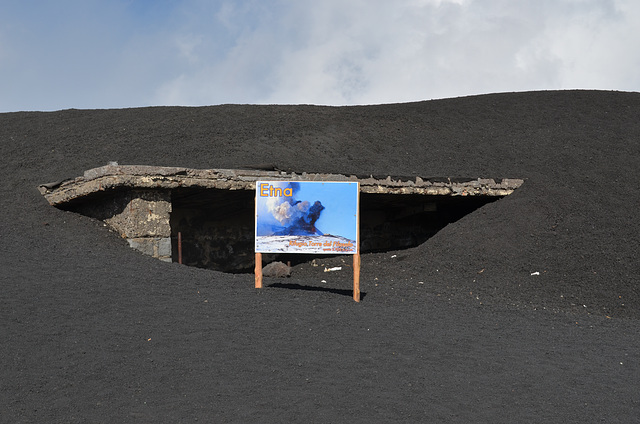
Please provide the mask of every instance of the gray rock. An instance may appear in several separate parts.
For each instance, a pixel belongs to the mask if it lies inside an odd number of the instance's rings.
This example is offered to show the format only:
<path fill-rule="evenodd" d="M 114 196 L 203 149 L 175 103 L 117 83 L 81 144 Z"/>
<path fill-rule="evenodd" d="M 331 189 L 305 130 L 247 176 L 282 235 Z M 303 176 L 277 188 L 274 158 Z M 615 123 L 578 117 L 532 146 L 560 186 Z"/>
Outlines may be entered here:
<path fill-rule="evenodd" d="M 291 273 L 291 267 L 286 265 L 282 262 L 273 262 L 267 265 L 263 269 L 263 276 L 270 277 L 277 277 L 279 278 L 290 277 Z"/>

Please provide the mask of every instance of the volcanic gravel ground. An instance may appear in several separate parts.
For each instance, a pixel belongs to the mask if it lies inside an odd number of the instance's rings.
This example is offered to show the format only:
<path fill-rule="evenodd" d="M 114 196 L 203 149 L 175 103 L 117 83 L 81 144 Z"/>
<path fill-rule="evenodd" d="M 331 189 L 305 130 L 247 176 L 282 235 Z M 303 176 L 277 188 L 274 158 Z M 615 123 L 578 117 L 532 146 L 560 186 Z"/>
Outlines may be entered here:
<path fill-rule="evenodd" d="M 640 421 L 639 249 L 640 93 L 568 91 L 499 94 L 404 104 L 352 107 L 222 105 L 211 107 L 0 113 L 1 205 L 0 236 L 0 423 L 223 422 L 255 423 L 278 422 L 580 422 L 632 423 Z M 296 265 L 289 279 L 266 278 L 264 289 L 254 290 L 252 274 L 226 274 L 157 261 L 136 252 L 100 222 L 51 207 L 36 189 L 39 184 L 77 176 L 110 160 L 124 164 L 228 168 L 270 163 L 284 170 L 389 176 L 522 178 L 526 182 L 514 194 L 474 211 L 414 249 L 362 255 L 362 303 L 352 302 L 350 257 L 332 257 Z M 323 269 L 342 265 L 341 271 L 323 273 Z"/>

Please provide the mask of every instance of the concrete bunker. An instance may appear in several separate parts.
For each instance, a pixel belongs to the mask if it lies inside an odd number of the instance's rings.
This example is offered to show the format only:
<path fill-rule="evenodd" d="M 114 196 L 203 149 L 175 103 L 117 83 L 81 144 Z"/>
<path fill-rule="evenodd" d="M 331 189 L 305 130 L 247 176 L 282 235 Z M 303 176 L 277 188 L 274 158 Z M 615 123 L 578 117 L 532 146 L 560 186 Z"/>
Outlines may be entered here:
<path fill-rule="evenodd" d="M 254 264 L 254 209 L 255 181 L 262 180 L 307 181 L 358 181 L 360 185 L 360 231 L 362 253 L 404 249 L 421 244 L 445 226 L 484 205 L 509 195 L 524 182 L 518 179 L 435 179 L 363 176 L 242 169 L 218 169 L 200 170 L 184 168 L 122 165 L 112 164 L 86 171 L 82 177 L 39 186 L 40 191 L 51 205 L 102 220 L 126 239 L 131 247 L 159 260 L 178 262 L 178 237 L 180 233 L 183 264 L 227 272 L 252 272 Z M 265 255 L 265 261 L 279 260 L 297 262 L 312 260 L 308 255 Z"/>

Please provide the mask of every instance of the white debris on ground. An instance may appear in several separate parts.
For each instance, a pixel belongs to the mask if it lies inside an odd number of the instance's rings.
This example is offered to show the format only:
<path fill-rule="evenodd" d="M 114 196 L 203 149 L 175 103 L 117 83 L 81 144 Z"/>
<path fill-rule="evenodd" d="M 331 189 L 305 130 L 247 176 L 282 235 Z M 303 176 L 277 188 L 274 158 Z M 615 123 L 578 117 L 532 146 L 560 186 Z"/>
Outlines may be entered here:
<path fill-rule="evenodd" d="M 343 268 L 342 267 L 338 267 L 326 268 L 325 266 L 324 271 L 324 272 L 328 272 L 339 271 Z"/>

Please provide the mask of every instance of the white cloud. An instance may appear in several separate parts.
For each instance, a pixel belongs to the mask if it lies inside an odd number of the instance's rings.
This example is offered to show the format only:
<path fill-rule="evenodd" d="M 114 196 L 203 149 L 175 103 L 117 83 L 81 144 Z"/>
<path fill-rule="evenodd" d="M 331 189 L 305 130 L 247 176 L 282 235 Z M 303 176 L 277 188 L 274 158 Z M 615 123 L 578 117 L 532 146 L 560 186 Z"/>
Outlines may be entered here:
<path fill-rule="evenodd" d="M 544 1 L 528 2 L 463 0 L 457 1 L 340 1 L 328 0 L 323 2 L 286 2 L 279 15 L 271 14 L 269 19 L 255 20 L 252 26 L 239 34 L 225 56 L 203 68 L 185 73 L 166 83 L 158 94 L 157 101 L 200 104 L 222 102 L 349 104 L 406 101 L 489 92 L 563 88 L 568 87 L 638 89 L 633 66 L 640 54 L 619 37 L 634 41 L 639 10 L 625 2 L 597 1 Z M 245 11 L 223 5 L 218 15 L 226 26 L 237 31 Z M 623 70 L 611 63 L 630 65 Z"/>
<path fill-rule="evenodd" d="M 640 62 L 640 3 L 633 0 L 396 0 L 327 0 L 320 2 L 307 0 L 161 1 L 149 4 L 123 0 L 111 2 L 81 2 L 82 7 L 69 7 L 81 3 L 69 0 L 59 6 L 36 9 L 0 6 L 0 89 L 7 94 L 0 98 L 0 110 L 45 109 L 72 107 L 123 107 L 153 104 L 286 103 L 345 104 L 387 103 L 503 91 L 574 88 L 640 90 L 640 79 L 636 71 Z"/>
<path fill-rule="evenodd" d="M 640 90 L 637 70 L 640 63 L 640 38 L 637 30 L 640 26 L 640 7 L 637 3 L 627 2 L 620 2 L 613 7 L 586 11 L 577 19 L 567 22 L 557 22 L 551 36 L 553 40 L 549 42 L 550 50 L 564 62 L 561 72 L 561 86 L 572 87 L 619 88 L 623 89 Z"/>

